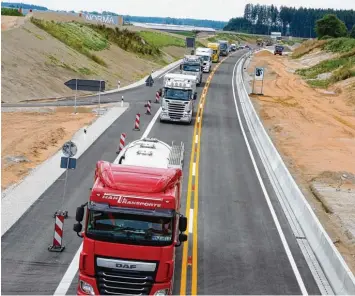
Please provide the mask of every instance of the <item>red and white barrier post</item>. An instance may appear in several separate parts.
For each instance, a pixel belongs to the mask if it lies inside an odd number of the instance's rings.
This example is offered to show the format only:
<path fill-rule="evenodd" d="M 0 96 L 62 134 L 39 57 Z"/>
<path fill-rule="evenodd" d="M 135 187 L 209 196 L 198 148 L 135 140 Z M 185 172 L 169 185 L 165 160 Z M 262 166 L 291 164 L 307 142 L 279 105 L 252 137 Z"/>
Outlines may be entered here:
<path fill-rule="evenodd" d="M 135 122 L 135 126 L 133 130 L 140 131 L 139 124 L 140 126 L 140 114 L 138 113 L 137 112 Z"/>
<path fill-rule="evenodd" d="M 156 93 L 155 99 L 155 103 L 159 103 L 160 101 L 160 94 L 158 90 Z"/>
<path fill-rule="evenodd" d="M 61 213 L 60 213 L 55 216 L 55 225 L 54 230 L 53 243 L 48 248 L 49 251 L 54 252 L 62 252 L 65 248 L 65 246 L 63 246 L 63 237 L 64 231 L 63 231 L 65 216 Z"/>
<path fill-rule="evenodd" d="M 116 150 L 116 154 L 119 154 L 123 149 L 125 145 L 126 133 L 122 133 L 120 139 L 120 140 L 117 151 Z"/>
<path fill-rule="evenodd" d="M 149 99 L 146 105 L 146 107 L 147 109 L 145 114 L 151 115 L 151 102 Z"/>

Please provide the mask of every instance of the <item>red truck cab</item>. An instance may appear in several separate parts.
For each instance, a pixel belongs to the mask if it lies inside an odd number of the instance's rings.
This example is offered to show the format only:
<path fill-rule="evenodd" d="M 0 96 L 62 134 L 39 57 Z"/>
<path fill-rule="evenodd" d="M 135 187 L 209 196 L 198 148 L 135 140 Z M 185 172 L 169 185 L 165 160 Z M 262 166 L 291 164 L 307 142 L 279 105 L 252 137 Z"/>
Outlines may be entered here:
<path fill-rule="evenodd" d="M 77 222 L 74 226 L 74 231 L 83 238 L 83 248 L 80 254 L 79 269 L 79 280 L 77 290 L 77 295 L 172 295 L 175 261 L 175 248 L 187 240 L 187 235 L 183 234 L 187 227 L 187 220 L 180 212 L 181 198 L 182 170 L 178 168 L 158 168 L 133 165 L 115 164 L 100 160 L 96 165 L 95 180 L 88 203 L 77 208 L 76 217 Z M 85 228 L 81 234 L 85 206 L 87 206 Z"/>

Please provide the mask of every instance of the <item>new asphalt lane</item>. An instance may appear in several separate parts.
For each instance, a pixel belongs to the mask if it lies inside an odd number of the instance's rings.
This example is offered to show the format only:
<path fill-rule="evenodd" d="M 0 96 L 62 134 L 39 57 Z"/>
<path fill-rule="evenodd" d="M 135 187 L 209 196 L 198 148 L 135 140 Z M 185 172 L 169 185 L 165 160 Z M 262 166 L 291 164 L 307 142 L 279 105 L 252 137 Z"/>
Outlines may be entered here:
<path fill-rule="evenodd" d="M 233 99 L 231 79 L 234 65 L 241 54 L 237 53 L 225 61 L 216 72 L 207 95 L 202 128 L 199 187 L 198 240 L 198 294 L 299 294 L 300 290 L 260 187 L 243 139 L 238 122 Z M 125 92 L 125 96 L 135 102 L 78 160 L 77 169 L 69 172 L 69 177 L 65 204 L 61 206 L 61 198 L 63 190 L 63 176 L 58 179 L 2 238 L 2 294 L 53 294 L 81 243 L 81 239 L 72 231 L 76 207 L 87 201 L 92 184 L 94 168 L 97 160 L 113 161 L 116 156 L 115 152 L 121 132 L 127 132 L 127 142 L 139 139 L 158 108 L 157 104 L 152 104 L 153 115 L 145 115 L 144 102 L 149 99 L 154 100 L 154 93 L 161 80 L 152 88 L 142 87 Z M 183 205 L 187 190 L 187 181 L 193 131 L 193 126 L 158 122 L 154 126 L 149 135 L 168 143 L 184 141 L 185 147 L 185 157 L 183 193 Z M 267 188 L 296 262 L 309 293 L 320 294 L 318 289 L 294 238 L 276 198 L 262 170 Z M 69 217 L 64 224 L 64 243 L 67 249 L 62 253 L 49 253 L 47 247 L 51 242 L 53 231 L 53 214 L 59 208 L 68 209 Z M 181 266 L 181 248 L 177 248 L 174 293 L 179 294 Z M 136 112 L 142 113 L 140 132 L 132 131 Z M 77 276 L 66 294 L 75 294 Z M 106 95 L 119 101 L 122 93 Z M 189 278 L 186 286 L 192 285 Z M 202 87 L 197 91 L 200 96 Z M 183 206 L 181 213 L 186 212 Z"/>
<path fill-rule="evenodd" d="M 221 294 L 267 294 L 271 295 L 290 294 L 302 294 L 282 243 L 255 172 L 238 120 L 233 94 L 232 83 L 233 68 L 239 56 L 235 56 L 226 60 L 217 70 L 206 98 L 203 117 L 199 171 L 198 255 L 198 294 L 210 295 Z M 308 293 L 313 294 L 321 294 L 313 278 L 274 193 L 267 179 L 260 160 L 256 158 L 257 163 L 273 205 Z M 243 126 L 247 130 L 244 120 L 242 120 Z"/>

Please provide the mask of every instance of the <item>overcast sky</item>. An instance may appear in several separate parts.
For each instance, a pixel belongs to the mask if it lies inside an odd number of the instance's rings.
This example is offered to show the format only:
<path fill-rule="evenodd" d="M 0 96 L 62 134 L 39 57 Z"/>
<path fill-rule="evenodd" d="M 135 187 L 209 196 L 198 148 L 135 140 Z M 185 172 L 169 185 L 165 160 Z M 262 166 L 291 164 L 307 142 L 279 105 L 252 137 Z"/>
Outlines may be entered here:
<path fill-rule="evenodd" d="M 355 0 L 262 0 L 171 0 L 102 0 L 98 1 L 88 0 L 24 0 L 20 1 L 16 0 L 7 0 L 7 2 L 18 2 L 29 3 L 48 7 L 49 9 L 60 10 L 72 10 L 101 11 L 103 10 L 115 12 L 119 14 L 142 16 L 157 16 L 166 17 L 208 19 L 228 21 L 230 18 L 243 15 L 245 5 L 248 3 L 269 5 L 273 4 L 279 6 L 283 5 L 288 6 L 319 8 L 348 9 L 355 9 Z"/>

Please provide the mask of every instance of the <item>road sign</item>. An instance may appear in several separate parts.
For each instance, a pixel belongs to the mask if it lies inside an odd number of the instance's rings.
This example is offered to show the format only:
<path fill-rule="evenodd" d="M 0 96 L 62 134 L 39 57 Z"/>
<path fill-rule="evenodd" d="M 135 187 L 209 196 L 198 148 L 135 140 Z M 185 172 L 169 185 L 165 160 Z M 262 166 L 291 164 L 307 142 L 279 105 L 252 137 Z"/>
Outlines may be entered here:
<path fill-rule="evenodd" d="M 261 81 L 262 79 L 263 81 L 264 73 L 264 68 L 262 68 L 256 67 L 255 70 L 255 80 Z"/>
<path fill-rule="evenodd" d="M 95 92 L 95 91 L 99 92 L 100 91 L 101 92 L 105 90 L 105 81 L 101 80 L 91 80 L 75 79 L 71 79 L 64 83 L 67 87 L 73 90 L 90 91 Z"/>
<path fill-rule="evenodd" d="M 75 169 L 76 167 L 76 163 L 77 159 L 76 158 L 62 157 L 61 158 L 60 168 L 67 169 Z"/>
<path fill-rule="evenodd" d="M 76 155 L 77 151 L 77 147 L 76 144 L 71 141 L 69 141 L 65 143 L 64 144 L 62 147 L 62 151 L 64 155 L 64 156 L 68 157 L 72 157 Z"/>
<path fill-rule="evenodd" d="M 152 87 L 154 83 L 154 81 L 151 75 L 150 74 L 148 78 L 147 78 L 145 82 L 146 82 L 146 86 L 148 86 Z"/>
<path fill-rule="evenodd" d="M 195 38 L 193 37 L 186 37 L 186 47 L 189 48 L 194 48 L 195 46 Z"/>

